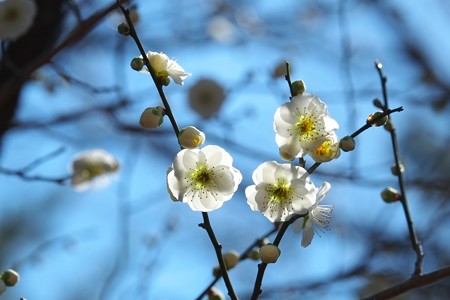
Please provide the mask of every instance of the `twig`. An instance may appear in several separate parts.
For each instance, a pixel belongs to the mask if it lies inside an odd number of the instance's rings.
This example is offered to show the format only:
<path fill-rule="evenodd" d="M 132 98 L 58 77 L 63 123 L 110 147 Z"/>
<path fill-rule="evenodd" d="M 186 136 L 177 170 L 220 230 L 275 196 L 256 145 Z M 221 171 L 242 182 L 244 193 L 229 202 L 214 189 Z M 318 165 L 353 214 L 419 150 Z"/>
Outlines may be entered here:
<path fill-rule="evenodd" d="M 417 276 L 422 273 L 424 253 L 421 243 L 414 228 L 412 218 L 409 211 L 408 203 L 406 195 L 406 189 L 403 176 L 403 172 L 398 172 L 397 177 L 401 195 L 401 199 L 400 200 L 403 208 L 407 223 L 410 238 L 412 247 L 416 254 L 416 261 L 414 271 L 412 275 Z M 386 86 L 387 78 L 383 75 L 381 62 L 377 61 L 375 63 L 375 67 L 377 70 L 381 81 L 383 97 L 384 101 L 384 112 L 390 111 L 388 108 L 388 99 Z M 398 144 L 395 127 L 390 132 L 396 168 L 399 169 L 400 164 Z"/>
<path fill-rule="evenodd" d="M 213 231 L 210 223 L 208 214 L 206 212 L 202 212 L 203 219 L 203 223 L 199 224 L 200 227 L 204 228 L 207 232 L 214 247 L 217 256 L 221 271 L 221 274 L 223 278 L 228 291 L 228 293 L 231 299 L 235 300 L 239 299 L 238 298 L 235 293 L 228 274 L 221 250 L 222 247 L 217 240 Z"/>
<path fill-rule="evenodd" d="M 251 300 L 256 300 L 262 292 L 262 281 L 264 276 L 265 270 L 267 267 L 267 263 L 265 263 L 261 262 L 258 266 L 258 271 L 254 286 L 253 292 L 251 298 Z M 305 214 L 297 215 L 293 216 L 290 220 L 283 223 L 282 224 L 274 240 L 273 245 L 278 246 L 287 229 L 293 222 L 299 218 L 304 217 L 308 214 L 307 213 Z"/>
<path fill-rule="evenodd" d="M 436 271 L 421 275 L 413 276 L 407 280 L 401 283 L 387 289 L 365 298 L 362 300 L 373 300 L 388 299 L 394 297 L 410 290 L 425 286 L 433 283 L 442 279 L 446 277 L 450 277 L 450 266 L 446 266 Z"/>
<path fill-rule="evenodd" d="M 274 233 L 278 230 L 278 226 L 274 226 L 271 230 L 256 240 L 251 244 L 241 253 L 239 257 L 239 261 L 244 261 L 242 260 L 248 259 L 248 254 L 258 245 L 266 238 Z M 217 282 L 222 276 L 222 274 L 217 275 L 212 281 L 205 289 L 196 299 L 197 300 L 201 300 L 208 292 Z"/>

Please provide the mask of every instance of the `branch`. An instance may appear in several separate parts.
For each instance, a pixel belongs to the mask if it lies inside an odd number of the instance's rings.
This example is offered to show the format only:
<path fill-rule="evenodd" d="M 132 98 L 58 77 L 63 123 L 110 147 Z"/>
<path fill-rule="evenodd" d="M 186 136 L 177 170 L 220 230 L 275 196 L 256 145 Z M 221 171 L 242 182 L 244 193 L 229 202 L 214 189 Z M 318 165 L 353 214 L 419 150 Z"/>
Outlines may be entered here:
<path fill-rule="evenodd" d="M 421 243 L 414 228 L 412 218 L 409 211 L 408 203 L 406 195 L 406 189 L 403 176 L 403 172 L 399 171 L 397 175 L 401 196 L 400 200 L 402 205 L 407 223 L 410 238 L 412 247 L 416 254 L 416 261 L 414 271 L 412 275 L 417 276 L 422 273 L 424 253 Z M 378 72 L 381 82 L 384 102 L 384 106 L 383 108 L 384 112 L 389 111 L 388 107 L 388 101 L 387 90 L 386 86 L 387 78 L 383 75 L 381 62 L 375 61 L 375 66 Z M 395 163 L 397 170 L 400 170 L 400 164 L 398 144 L 396 132 L 394 125 L 391 130 L 389 130 L 391 138 Z"/>
<path fill-rule="evenodd" d="M 450 277 L 450 266 L 446 266 L 436 271 L 422 275 L 414 276 L 407 280 L 397 285 L 391 287 L 387 289 L 365 298 L 362 300 L 373 300 L 388 299 L 396 296 L 416 288 L 425 286 L 436 282 L 446 277 Z"/>

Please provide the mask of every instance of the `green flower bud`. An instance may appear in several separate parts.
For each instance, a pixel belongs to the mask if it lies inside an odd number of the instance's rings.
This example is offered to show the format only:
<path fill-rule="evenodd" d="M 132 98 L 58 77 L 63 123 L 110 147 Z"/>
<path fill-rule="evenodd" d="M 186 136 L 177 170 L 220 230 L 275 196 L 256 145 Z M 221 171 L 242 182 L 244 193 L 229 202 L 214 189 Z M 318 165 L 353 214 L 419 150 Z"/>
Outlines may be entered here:
<path fill-rule="evenodd" d="M 383 109 L 384 106 L 383 105 L 381 101 L 381 99 L 380 101 L 377 97 L 377 99 L 374 99 L 373 102 L 374 106 L 378 108 Z"/>
<path fill-rule="evenodd" d="M 239 261 L 240 256 L 239 253 L 233 250 L 224 254 L 223 255 L 224 262 L 227 269 L 230 269 L 234 267 Z"/>
<path fill-rule="evenodd" d="M 123 23 L 122 23 L 118 25 L 117 29 L 119 33 L 125 36 L 129 35 L 130 31 L 130 29 L 127 24 Z"/>
<path fill-rule="evenodd" d="M 390 132 L 391 132 L 395 131 L 395 127 L 394 124 L 391 119 L 389 119 L 384 126 L 384 129 Z"/>
<path fill-rule="evenodd" d="M 344 151 L 345 152 L 353 151 L 355 148 L 355 140 L 350 136 L 345 136 L 340 140 L 339 145 L 340 149 Z"/>
<path fill-rule="evenodd" d="M 292 83 L 292 88 L 293 96 L 295 96 L 300 95 L 304 93 L 306 89 L 306 86 L 303 80 L 297 80 Z"/>
<path fill-rule="evenodd" d="M 390 203 L 395 202 L 401 199 L 401 195 L 400 194 L 396 189 L 389 187 L 387 188 L 386 188 L 381 192 L 381 196 L 383 200 L 387 203 Z"/>
<path fill-rule="evenodd" d="M 259 254 L 259 250 L 255 248 L 253 249 L 249 252 L 248 251 L 247 257 L 252 260 L 258 260 L 260 259 Z"/>
<path fill-rule="evenodd" d="M 378 111 L 373 114 L 369 115 L 368 119 L 367 117 L 367 122 L 373 122 L 372 125 L 373 126 L 381 126 L 385 125 L 388 120 L 388 116 L 386 115 L 382 116 L 384 117 L 379 118 L 380 115 L 384 113 L 380 111 Z M 377 119 L 378 118 L 380 119 Z M 373 121 L 374 120 L 376 121 Z"/>
<path fill-rule="evenodd" d="M 402 173 L 404 173 L 404 165 L 400 163 L 399 164 L 398 166 L 395 164 L 391 166 L 391 173 L 395 176 L 397 176 L 401 174 Z"/>
<path fill-rule="evenodd" d="M 143 69 L 144 64 L 143 59 L 139 57 L 134 57 L 130 63 L 130 65 L 133 70 L 139 71 Z"/>
<path fill-rule="evenodd" d="M 263 263 L 275 263 L 278 259 L 281 253 L 280 249 L 276 246 L 272 244 L 266 244 L 260 248 L 259 253 L 260 258 Z"/>
<path fill-rule="evenodd" d="M 0 276 L 5 285 L 11 287 L 16 285 L 19 280 L 19 275 L 15 270 L 9 269 L 7 270 L 5 270 L 1 276 Z"/>
<path fill-rule="evenodd" d="M 156 128 L 160 126 L 162 124 L 164 115 L 165 115 L 165 109 L 159 106 L 157 107 L 150 107 L 145 109 L 140 118 L 140 125 L 145 128 Z"/>
<path fill-rule="evenodd" d="M 170 83 L 170 78 L 167 76 L 162 76 L 164 77 L 160 77 L 160 81 L 163 86 L 168 86 Z"/>

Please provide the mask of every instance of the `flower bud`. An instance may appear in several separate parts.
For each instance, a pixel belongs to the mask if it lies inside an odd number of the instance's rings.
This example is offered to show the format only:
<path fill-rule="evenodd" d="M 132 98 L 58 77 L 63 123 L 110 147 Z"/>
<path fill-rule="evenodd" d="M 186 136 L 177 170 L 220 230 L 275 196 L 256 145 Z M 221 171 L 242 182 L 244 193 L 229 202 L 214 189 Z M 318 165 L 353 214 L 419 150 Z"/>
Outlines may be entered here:
<path fill-rule="evenodd" d="M 1 295 L 5 292 L 7 288 L 3 280 L 0 280 L 0 295 Z"/>
<path fill-rule="evenodd" d="M 382 199 L 387 203 L 390 203 L 395 202 L 401 199 L 401 195 L 400 194 L 396 189 L 389 187 L 383 190 L 381 194 Z"/>
<path fill-rule="evenodd" d="M 401 174 L 402 173 L 404 173 L 404 165 L 401 163 L 398 164 L 400 165 L 393 164 L 391 167 L 391 173 L 395 176 L 397 176 Z"/>
<path fill-rule="evenodd" d="M 217 277 L 221 276 L 222 273 L 221 272 L 220 266 L 216 266 L 213 268 L 213 272 L 212 272 L 214 277 Z"/>
<path fill-rule="evenodd" d="M 395 131 L 395 127 L 394 124 L 391 119 L 389 119 L 384 126 L 384 129 L 390 132 L 391 132 Z"/>
<path fill-rule="evenodd" d="M 345 136 L 340 140 L 339 145 L 340 149 L 344 151 L 345 152 L 347 152 L 351 151 L 355 149 L 355 140 L 350 136 Z"/>
<path fill-rule="evenodd" d="M 167 76 L 162 76 L 164 77 L 160 77 L 160 81 L 163 86 L 168 86 L 170 83 L 170 78 Z"/>
<path fill-rule="evenodd" d="M 267 244 L 263 246 L 262 246 L 259 251 L 260 258 L 263 263 L 275 263 L 279 257 L 281 253 L 280 249 L 276 246 L 272 244 Z"/>
<path fill-rule="evenodd" d="M 11 287 L 16 285 L 19 280 L 19 275 L 15 270 L 9 269 L 7 270 L 5 270 L 1 276 L 0 276 L 5 285 Z"/>
<path fill-rule="evenodd" d="M 292 83 L 292 90 L 293 96 L 295 96 L 300 95 L 304 93 L 306 89 L 306 86 L 303 80 L 297 80 Z"/>
<path fill-rule="evenodd" d="M 227 269 L 230 269 L 234 267 L 239 261 L 240 256 L 239 253 L 233 250 L 224 254 L 223 255 L 224 262 Z"/>
<path fill-rule="evenodd" d="M 258 260 L 260 259 L 259 254 L 259 253 L 258 249 L 255 248 L 253 249 L 252 250 L 248 252 L 247 257 L 252 260 Z"/>
<path fill-rule="evenodd" d="M 150 107 L 145 109 L 140 118 L 140 125 L 144 128 L 156 128 L 160 126 L 162 124 L 164 115 L 165 115 L 165 109 L 159 106 L 157 107 Z"/>
<path fill-rule="evenodd" d="M 118 25 L 117 29 L 119 33 L 125 36 L 129 35 L 130 31 L 130 29 L 127 24 L 123 23 L 122 23 Z"/>
<path fill-rule="evenodd" d="M 144 64 L 143 59 L 139 57 L 134 57 L 130 63 L 131 68 L 136 71 L 139 71 L 143 69 Z"/>
<path fill-rule="evenodd" d="M 225 300 L 226 298 L 224 294 L 220 290 L 213 286 L 214 287 L 211 287 L 207 293 L 208 299 L 209 300 Z"/>
<path fill-rule="evenodd" d="M 194 149 L 200 147 L 205 141 L 205 134 L 196 128 L 192 126 L 188 126 L 180 131 L 179 138 L 178 136 L 179 143 L 183 148 Z"/>
<path fill-rule="evenodd" d="M 373 100 L 373 102 L 374 106 L 378 108 L 383 109 L 384 106 L 383 105 L 380 99 L 377 98 Z"/>
<path fill-rule="evenodd" d="M 388 120 L 388 116 L 386 115 L 382 116 L 384 117 L 379 118 L 380 115 L 384 113 L 380 111 L 378 111 L 373 114 L 369 115 L 368 119 L 367 117 L 367 122 L 373 122 L 372 125 L 373 126 L 381 126 L 385 125 Z M 380 119 L 377 119 L 378 118 Z M 374 120 L 376 121 L 373 121 Z"/>
<path fill-rule="evenodd" d="M 282 159 L 288 161 L 293 161 L 295 158 L 296 153 L 294 153 L 293 148 L 290 144 L 285 144 L 279 148 L 279 154 Z"/>

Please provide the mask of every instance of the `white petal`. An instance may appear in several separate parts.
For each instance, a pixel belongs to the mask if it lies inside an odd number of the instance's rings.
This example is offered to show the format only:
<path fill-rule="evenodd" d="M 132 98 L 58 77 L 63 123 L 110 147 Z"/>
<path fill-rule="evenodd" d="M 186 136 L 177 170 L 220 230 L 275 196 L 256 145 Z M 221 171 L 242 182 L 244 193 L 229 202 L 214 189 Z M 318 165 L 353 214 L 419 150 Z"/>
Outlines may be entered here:
<path fill-rule="evenodd" d="M 311 244 L 314 234 L 314 228 L 313 228 L 310 220 L 308 220 L 305 225 L 303 232 L 301 244 L 301 246 L 305 248 Z"/>
<path fill-rule="evenodd" d="M 252 186 L 248 186 L 245 190 L 245 194 L 247 199 L 247 202 L 250 207 L 253 211 L 258 211 L 258 205 L 256 202 L 256 193 L 257 195 L 256 185 L 250 185 Z"/>

